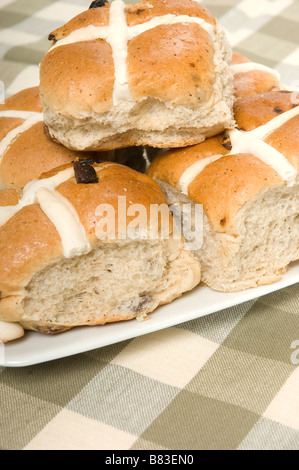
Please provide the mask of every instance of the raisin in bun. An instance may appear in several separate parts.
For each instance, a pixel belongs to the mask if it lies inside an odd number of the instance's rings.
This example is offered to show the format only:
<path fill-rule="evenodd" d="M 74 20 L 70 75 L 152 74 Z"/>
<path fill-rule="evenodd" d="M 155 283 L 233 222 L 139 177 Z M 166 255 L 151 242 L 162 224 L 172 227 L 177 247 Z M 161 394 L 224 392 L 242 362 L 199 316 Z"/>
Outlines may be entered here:
<path fill-rule="evenodd" d="M 204 209 L 204 241 L 202 249 L 193 252 L 200 259 L 202 270 L 202 281 L 213 289 L 221 291 L 238 291 L 264 284 L 269 284 L 279 280 L 291 262 L 299 259 L 299 188 L 298 179 L 299 155 L 299 107 L 293 104 L 292 93 L 276 91 L 238 100 L 235 105 L 235 116 L 239 128 L 207 140 L 203 143 L 185 149 L 171 150 L 162 153 L 155 158 L 148 171 L 149 175 L 156 179 L 166 194 L 169 204 L 189 202 L 202 204 Z"/>
<path fill-rule="evenodd" d="M 93 164 L 89 159 L 62 166 L 44 175 L 27 187 L 18 203 L 12 198 L 7 206 L 7 198 L 15 197 L 12 191 L 3 198 L 3 205 L 0 209 L 0 262 L 2 267 L 0 274 L 0 321 L 20 323 L 22 327 L 43 332 L 57 332 L 81 325 L 96 325 L 130 319 L 152 312 L 160 305 L 168 303 L 200 283 L 200 266 L 198 261 L 185 247 L 184 242 L 173 230 L 173 221 L 163 192 L 154 180 L 127 167 L 114 163 Z M 155 226 L 150 217 L 151 205 L 163 206 L 162 215 Z M 143 217 L 135 224 L 141 204 L 143 208 Z M 114 238 L 111 228 L 114 224 L 115 231 Z"/>
<path fill-rule="evenodd" d="M 280 81 L 280 75 L 277 71 L 259 63 L 252 62 L 246 57 L 235 52 L 234 51 L 231 66 L 234 76 L 235 95 L 237 99 L 244 98 L 255 95 L 271 91 L 276 91 L 281 88 Z"/>
<path fill-rule="evenodd" d="M 42 106 L 39 97 L 39 92 L 38 87 L 23 90 L 7 99 L 4 104 L 0 104 L 0 189 L 9 188 L 20 190 L 30 181 L 39 177 L 42 173 L 63 164 L 69 163 L 78 158 L 84 158 L 88 154 L 83 154 L 66 148 L 52 140 L 44 127 L 42 110 Z M 108 158 L 105 154 L 101 159 Z"/>
<path fill-rule="evenodd" d="M 52 137 L 69 148 L 77 150 L 112 150 L 116 148 L 145 145 L 160 148 L 191 145 L 202 141 L 208 136 L 214 135 L 233 125 L 232 107 L 233 103 L 233 78 L 229 65 L 231 58 L 231 49 L 223 31 L 214 17 L 196 0 L 143 1 L 133 5 L 126 5 L 120 0 L 115 0 L 110 5 L 106 2 L 94 3 L 93 7 L 74 18 L 61 28 L 51 33 L 49 38 L 54 42 L 41 62 L 40 73 L 40 89 L 45 121 Z"/>

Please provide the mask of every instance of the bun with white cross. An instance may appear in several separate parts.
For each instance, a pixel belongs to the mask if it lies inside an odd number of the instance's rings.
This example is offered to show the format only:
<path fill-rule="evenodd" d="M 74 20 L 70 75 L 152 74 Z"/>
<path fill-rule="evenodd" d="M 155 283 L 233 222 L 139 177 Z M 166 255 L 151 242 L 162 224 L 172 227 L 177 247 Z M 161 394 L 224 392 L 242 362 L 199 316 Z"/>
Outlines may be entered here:
<path fill-rule="evenodd" d="M 111 150 L 124 147 L 145 145 L 158 148 L 180 147 L 202 142 L 206 137 L 218 134 L 234 124 L 232 112 L 233 100 L 233 77 L 229 66 L 231 58 L 231 48 L 219 23 L 197 0 L 146 0 L 133 5 L 127 5 L 121 0 L 109 2 L 93 2 L 90 9 L 77 16 L 62 27 L 51 33 L 49 37 L 53 42 L 42 61 L 40 69 L 40 90 L 45 122 L 53 139 L 72 149 L 79 150 Z"/>
<path fill-rule="evenodd" d="M 2 329 L 1 321 L 19 323 L 21 327 L 46 333 L 60 332 L 81 325 L 96 325 L 136 318 L 142 319 L 160 305 L 168 303 L 197 286 L 200 281 L 200 266 L 198 260 L 185 248 L 183 238 L 173 230 L 173 221 L 164 194 L 156 182 L 147 176 L 117 163 L 95 163 L 91 160 L 78 160 L 71 165 L 65 165 L 43 175 L 26 186 L 21 196 L 14 189 L 0 190 L 0 339 Z M 162 216 L 156 219 L 150 217 L 152 205 L 160 206 Z M 143 217 L 138 219 L 138 226 L 135 225 L 136 213 L 142 204 Z"/>
<path fill-rule="evenodd" d="M 45 132 L 43 119 L 42 106 L 39 97 L 39 91 L 38 87 L 34 87 L 25 89 L 6 99 L 4 103 L 0 105 L 0 189 L 10 188 L 21 191 L 28 182 L 37 178 L 43 173 L 63 164 L 70 163 L 77 158 L 86 158 L 89 154 L 70 150 L 63 146 L 53 141 Z M 104 155 L 101 155 L 101 159 L 104 159 Z M 110 157 L 105 154 L 105 158 Z"/>
<path fill-rule="evenodd" d="M 234 51 L 231 63 L 231 67 L 234 77 L 234 94 L 237 99 L 244 98 L 267 92 L 272 91 L 277 91 L 281 89 L 280 78 L 281 80 L 280 74 L 276 70 L 259 63 L 253 62 L 246 57 Z"/>
<path fill-rule="evenodd" d="M 203 143 L 183 149 L 165 151 L 156 157 L 148 170 L 148 174 L 158 182 L 164 191 L 170 204 L 186 202 L 203 204 L 204 214 L 204 242 L 202 248 L 193 253 L 200 259 L 202 271 L 202 282 L 216 290 L 229 292 L 242 290 L 278 281 L 285 272 L 291 262 L 299 259 L 299 188 L 298 179 L 299 157 L 299 107 L 293 100 L 294 93 L 284 91 L 276 91 L 237 100 L 235 107 L 235 116 L 238 127 L 213 138 L 208 139 Z"/>

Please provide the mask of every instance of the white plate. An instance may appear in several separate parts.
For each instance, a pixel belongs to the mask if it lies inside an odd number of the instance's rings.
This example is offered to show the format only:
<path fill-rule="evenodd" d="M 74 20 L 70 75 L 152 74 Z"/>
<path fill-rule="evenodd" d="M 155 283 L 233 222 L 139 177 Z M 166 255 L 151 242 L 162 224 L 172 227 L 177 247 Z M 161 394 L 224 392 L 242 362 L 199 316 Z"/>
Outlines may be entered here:
<path fill-rule="evenodd" d="M 22 367 L 50 361 L 99 348 L 150 333 L 196 319 L 268 294 L 299 282 L 299 261 L 292 264 L 286 275 L 277 283 L 236 293 L 221 293 L 213 291 L 206 287 L 199 287 L 168 305 L 159 308 L 151 315 L 149 320 L 141 322 L 134 320 L 94 327 L 79 327 L 54 336 L 43 335 L 35 332 L 26 332 L 23 338 L 1 346 L 0 355 L 0 365 L 7 367 Z"/>

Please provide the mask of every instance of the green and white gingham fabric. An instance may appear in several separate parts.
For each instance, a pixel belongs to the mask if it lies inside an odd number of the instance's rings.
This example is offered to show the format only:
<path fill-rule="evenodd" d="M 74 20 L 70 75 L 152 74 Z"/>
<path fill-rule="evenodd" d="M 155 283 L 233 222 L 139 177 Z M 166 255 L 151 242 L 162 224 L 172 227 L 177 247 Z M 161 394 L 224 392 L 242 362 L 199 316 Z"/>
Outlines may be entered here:
<path fill-rule="evenodd" d="M 177 450 L 299 450 L 299 297 L 297 285 L 224 311 L 174 327 L 97 350 L 39 365 L 22 368 L 0 368 L 0 449 L 5 450 L 146 450 L 164 451 Z M 281 72 L 283 83 L 299 87 L 299 2 L 295 0 L 207 0 L 202 3 L 210 9 L 227 30 L 234 49 L 257 61 L 275 68 Z M 21 89 L 38 83 L 38 65 L 48 46 L 47 34 L 88 7 L 90 2 L 83 0 L 0 0 L 0 79 L 4 82 L 7 96 Z"/>

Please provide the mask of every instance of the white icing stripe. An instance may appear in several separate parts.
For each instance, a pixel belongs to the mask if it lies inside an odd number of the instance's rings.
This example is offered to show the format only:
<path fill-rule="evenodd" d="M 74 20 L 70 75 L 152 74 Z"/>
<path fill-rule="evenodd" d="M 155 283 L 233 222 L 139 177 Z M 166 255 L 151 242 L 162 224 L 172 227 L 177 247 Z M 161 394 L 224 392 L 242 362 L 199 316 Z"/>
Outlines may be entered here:
<path fill-rule="evenodd" d="M 275 170 L 287 184 L 291 185 L 295 183 L 298 175 L 298 172 L 282 154 L 263 140 L 265 138 L 293 118 L 299 115 L 299 106 L 298 106 L 274 118 L 266 124 L 255 129 L 249 132 L 242 132 L 236 129 L 230 130 L 229 133 L 232 145 L 232 149 L 229 155 L 241 154 L 244 153 L 253 155 Z M 206 166 L 222 157 L 222 155 L 216 155 L 198 161 L 185 170 L 179 181 L 179 188 L 183 194 L 188 195 L 188 188 L 192 182 L 203 170 Z"/>
<path fill-rule="evenodd" d="M 31 181 L 25 186 L 22 197 L 18 204 L 14 206 L 0 206 L 0 227 L 2 226 L 19 211 L 24 207 L 32 204 L 39 203 L 41 208 L 51 221 L 60 235 L 63 247 L 65 257 L 69 257 L 87 253 L 91 248 L 86 236 L 84 228 L 81 223 L 77 213 L 72 204 L 57 191 L 54 191 L 56 187 L 65 182 L 74 176 L 74 168 L 70 167 L 49 178 Z M 100 167 L 94 167 L 97 172 L 114 165 L 113 163 L 109 163 Z"/>
<path fill-rule="evenodd" d="M 296 107 L 290 110 L 279 115 L 264 125 L 259 127 L 256 129 L 247 133 L 259 139 L 263 139 L 273 132 L 278 129 L 285 124 L 290 120 L 299 115 L 299 106 L 296 106 Z"/>
<path fill-rule="evenodd" d="M 214 26 L 199 17 L 193 17 L 186 15 L 177 15 L 169 14 L 155 17 L 148 21 L 131 27 L 127 26 L 125 15 L 121 13 L 123 11 L 122 7 L 126 5 L 121 0 L 117 0 L 111 4 L 110 13 L 110 22 L 109 26 L 95 26 L 91 25 L 73 31 L 66 37 L 57 41 L 55 44 L 48 49 L 47 53 L 52 51 L 58 47 L 65 45 L 73 44 L 79 42 L 101 39 L 107 40 L 111 34 L 112 26 L 117 32 L 118 36 L 121 28 L 123 28 L 125 19 L 126 31 L 126 38 L 130 40 L 142 33 L 161 25 L 169 25 L 181 23 L 193 23 L 197 24 L 208 32 L 212 36 L 214 36 Z"/>
<path fill-rule="evenodd" d="M 58 173 L 52 177 L 45 179 L 38 180 L 34 180 L 28 183 L 25 187 L 23 191 L 23 195 L 18 204 L 14 206 L 0 206 L 0 227 L 2 226 L 19 211 L 24 207 L 36 203 L 36 192 L 41 188 L 47 188 L 48 190 L 52 190 L 60 184 L 66 181 L 74 176 L 74 168 L 69 168 L 65 170 Z"/>
<path fill-rule="evenodd" d="M 208 32 L 212 37 L 214 34 L 214 27 L 201 18 L 195 17 L 191 17 L 187 15 L 181 15 L 177 16 L 172 14 L 166 14 L 168 15 L 158 16 L 153 18 L 147 22 L 136 25 L 129 28 L 129 38 L 130 40 L 139 35 L 145 32 L 158 26 L 165 25 L 171 25 L 181 23 L 193 23 L 197 24 Z"/>
<path fill-rule="evenodd" d="M 64 198 L 59 192 L 45 188 L 39 188 L 36 194 L 36 199 L 43 211 L 53 224 L 60 236 L 65 258 L 68 258 L 88 253 L 91 249 L 90 243 L 88 242 L 84 228 L 75 209 L 68 199 Z"/>
<path fill-rule="evenodd" d="M 41 188 L 45 188 L 49 190 L 54 190 L 58 186 L 73 177 L 74 177 L 74 169 L 75 168 L 71 167 L 64 170 L 49 178 L 37 180 L 30 181 L 25 187 L 23 191 L 23 196 L 18 205 L 22 207 L 32 204 L 36 203 L 36 192 Z"/>
<path fill-rule="evenodd" d="M 245 62 L 247 63 L 237 64 L 231 65 L 231 68 L 234 74 L 250 72 L 251 71 L 264 71 L 276 76 L 276 77 L 279 81 L 281 77 L 279 72 L 264 65 L 258 63 L 252 62 Z"/>
<path fill-rule="evenodd" d="M 219 159 L 223 157 L 223 155 L 214 155 L 210 157 L 209 157 L 199 160 L 194 163 L 184 171 L 179 181 L 179 187 L 182 193 L 188 196 L 188 189 L 190 185 L 201 172 L 210 164 Z"/>
<path fill-rule="evenodd" d="M 0 119 L 1 117 L 6 118 L 17 118 L 21 119 L 26 120 L 32 117 L 37 116 L 41 116 L 42 118 L 42 113 L 34 112 L 30 111 L 12 110 L 7 110 L 3 111 L 0 111 Z"/>
<path fill-rule="evenodd" d="M 89 26 L 72 31 L 68 36 L 64 38 L 59 40 L 52 46 L 51 46 L 47 52 L 51 52 L 58 47 L 75 43 L 80 42 L 90 41 L 98 39 L 102 39 L 107 40 L 109 33 L 109 26 L 99 26 L 89 25 Z"/>
<path fill-rule="evenodd" d="M 112 49 L 112 54 L 114 62 L 115 74 L 113 97 L 113 104 L 116 105 L 120 102 L 125 101 L 133 101 L 129 91 L 127 72 L 127 66 L 126 62 L 127 58 L 128 29 L 125 10 L 125 3 L 121 0 L 116 0 L 110 5 L 109 35 L 107 41 L 110 45 Z"/>
<path fill-rule="evenodd" d="M 245 153 L 253 155 L 275 170 L 287 184 L 291 185 L 296 182 L 297 172 L 296 170 L 282 154 L 264 141 L 258 138 L 254 134 L 243 132 L 236 129 L 229 132 L 232 145 L 232 149 L 231 154 L 240 154 Z"/>
<path fill-rule="evenodd" d="M 116 0 L 110 4 L 109 26 L 102 26 L 96 27 L 92 25 L 78 29 L 70 33 L 67 37 L 57 41 L 47 52 L 49 52 L 60 46 L 72 44 L 83 41 L 89 41 L 99 39 L 104 39 L 109 43 L 112 49 L 112 54 L 114 62 L 115 76 L 113 95 L 113 104 L 116 105 L 120 102 L 125 101 L 133 101 L 129 89 L 127 74 L 127 57 L 128 41 L 142 33 L 161 25 L 169 25 L 181 23 L 193 23 L 197 24 L 208 32 L 214 40 L 214 26 L 208 23 L 201 18 L 182 15 L 178 16 L 171 14 L 156 17 L 144 23 L 130 27 L 127 25 L 126 12 L 125 13 L 126 4 L 121 0 Z"/>
<path fill-rule="evenodd" d="M 43 117 L 41 113 L 36 113 L 30 117 L 26 120 L 19 126 L 12 130 L 4 137 L 0 143 L 0 164 L 2 160 L 2 159 L 4 155 L 11 145 L 20 134 L 28 130 L 32 127 L 39 122 L 43 121 Z"/>

